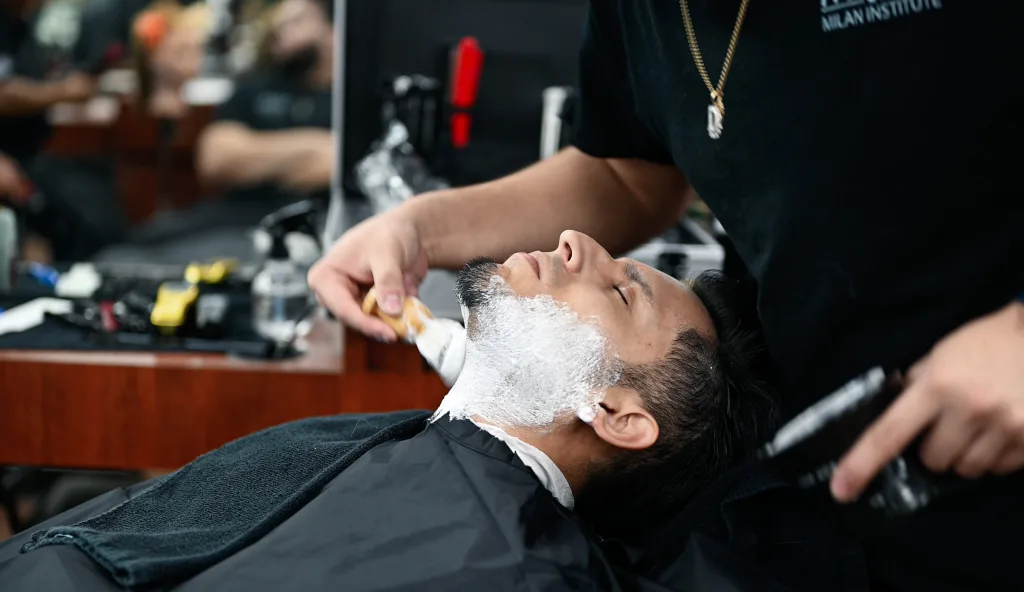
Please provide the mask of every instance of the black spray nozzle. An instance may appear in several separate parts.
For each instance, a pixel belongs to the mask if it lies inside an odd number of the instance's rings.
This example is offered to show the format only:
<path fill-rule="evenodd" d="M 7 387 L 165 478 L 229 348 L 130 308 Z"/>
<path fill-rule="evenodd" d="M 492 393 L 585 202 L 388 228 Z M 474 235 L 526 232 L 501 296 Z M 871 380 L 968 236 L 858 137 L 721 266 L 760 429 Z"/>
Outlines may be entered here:
<path fill-rule="evenodd" d="M 316 236 L 315 221 L 316 215 L 320 213 L 320 208 L 317 203 L 312 200 L 303 200 L 281 208 L 263 218 L 258 227 L 272 233 L 279 228 L 284 233 L 300 231 Z"/>
<path fill-rule="evenodd" d="M 272 240 L 269 258 L 274 259 L 288 259 L 289 253 L 284 238 L 289 232 L 301 232 L 314 238 L 322 249 L 316 226 L 316 218 L 320 211 L 319 205 L 314 200 L 303 200 L 284 207 L 268 215 L 260 222 L 259 227 L 268 233 Z"/>

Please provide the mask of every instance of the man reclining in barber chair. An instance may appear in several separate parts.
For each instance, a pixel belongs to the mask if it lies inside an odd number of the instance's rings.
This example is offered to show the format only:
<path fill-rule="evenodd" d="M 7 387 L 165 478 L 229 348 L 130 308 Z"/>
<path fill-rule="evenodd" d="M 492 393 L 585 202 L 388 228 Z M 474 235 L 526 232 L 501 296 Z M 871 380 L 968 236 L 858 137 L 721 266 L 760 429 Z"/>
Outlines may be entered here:
<path fill-rule="evenodd" d="M 729 304 L 730 281 L 705 275 L 688 286 L 634 261 L 614 259 L 588 236 L 566 231 L 554 252 L 514 256 L 501 265 L 479 259 L 460 271 L 457 290 L 466 312 L 468 337 L 465 366 L 438 410 L 310 419 L 266 430 L 226 445 L 162 479 L 106 494 L 0 546 L 0 588 L 7 590 L 113 590 L 120 586 L 183 590 L 553 590 L 777 589 L 778 580 L 798 581 L 786 574 L 810 566 L 813 589 L 843 590 L 843 555 L 805 528 L 802 532 L 745 532 L 751 513 L 739 510 L 746 496 L 786 488 L 754 470 L 739 466 L 769 434 L 773 403 L 755 372 L 759 346 Z M 785 521 L 788 509 L 777 506 L 771 520 Z M 755 555 L 772 563 L 762 566 L 750 565 Z"/>

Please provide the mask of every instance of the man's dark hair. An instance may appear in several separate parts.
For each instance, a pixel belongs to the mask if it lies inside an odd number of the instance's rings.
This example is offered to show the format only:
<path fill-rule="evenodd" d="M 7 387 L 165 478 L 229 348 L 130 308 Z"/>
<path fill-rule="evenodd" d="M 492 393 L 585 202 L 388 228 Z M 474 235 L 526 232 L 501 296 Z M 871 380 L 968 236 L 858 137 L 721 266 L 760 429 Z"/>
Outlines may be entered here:
<path fill-rule="evenodd" d="M 486 257 L 477 257 L 468 262 L 459 272 L 456 279 L 455 293 L 462 305 L 472 309 L 483 303 L 487 297 L 487 288 L 491 280 L 497 273 L 498 263 Z"/>
<path fill-rule="evenodd" d="M 751 458 L 760 444 L 770 436 L 775 418 L 775 403 L 770 388 L 770 369 L 751 292 L 739 283 L 714 271 L 699 275 L 690 285 L 707 310 L 717 332 L 713 338 L 691 328 L 680 331 L 666 356 L 654 363 L 624 366 L 619 386 L 635 389 L 660 428 L 658 439 L 648 450 L 619 452 L 615 458 L 595 466 L 577 500 L 577 510 L 601 535 L 631 538 L 681 508 L 699 490 L 717 476 Z"/>

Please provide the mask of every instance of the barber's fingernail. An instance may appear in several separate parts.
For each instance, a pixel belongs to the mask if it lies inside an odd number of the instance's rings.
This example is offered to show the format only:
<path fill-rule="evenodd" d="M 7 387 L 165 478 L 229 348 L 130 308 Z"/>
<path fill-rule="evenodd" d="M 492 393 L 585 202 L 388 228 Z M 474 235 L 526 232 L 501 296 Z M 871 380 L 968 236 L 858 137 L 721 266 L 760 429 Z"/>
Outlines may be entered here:
<path fill-rule="evenodd" d="M 843 479 L 839 477 L 834 477 L 831 482 L 830 487 L 832 495 L 838 502 L 843 503 L 849 502 L 851 497 L 849 484 Z"/>
<path fill-rule="evenodd" d="M 580 407 L 577 411 L 577 415 L 579 419 L 585 423 L 590 424 L 596 419 L 596 412 L 593 406 L 586 406 Z"/>
<path fill-rule="evenodd" d="M 397 294 L 389 294 L 384 297 L 381 303 L 381 308 L 386 314 L 393 315 L 397 315 L 401 313 L 401 302 Z"/>

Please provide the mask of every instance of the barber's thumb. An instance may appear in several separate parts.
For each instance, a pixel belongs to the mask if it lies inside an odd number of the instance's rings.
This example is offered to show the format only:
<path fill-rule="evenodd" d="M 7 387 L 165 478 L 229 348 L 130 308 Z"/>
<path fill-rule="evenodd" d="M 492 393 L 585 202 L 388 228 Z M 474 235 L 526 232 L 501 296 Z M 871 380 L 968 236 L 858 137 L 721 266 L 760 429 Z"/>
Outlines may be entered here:
<path fill-rule="evenodd" d="M 405 294 L 402 274 L 398 272 L 393 274 L 389 273 L 375 274 L 374 278 L 375 282 L 374 286 L 377 296 L 377 301 L 382 311 L 386 314 L 393 316 L 400 316 L 402 313 Z"/>

